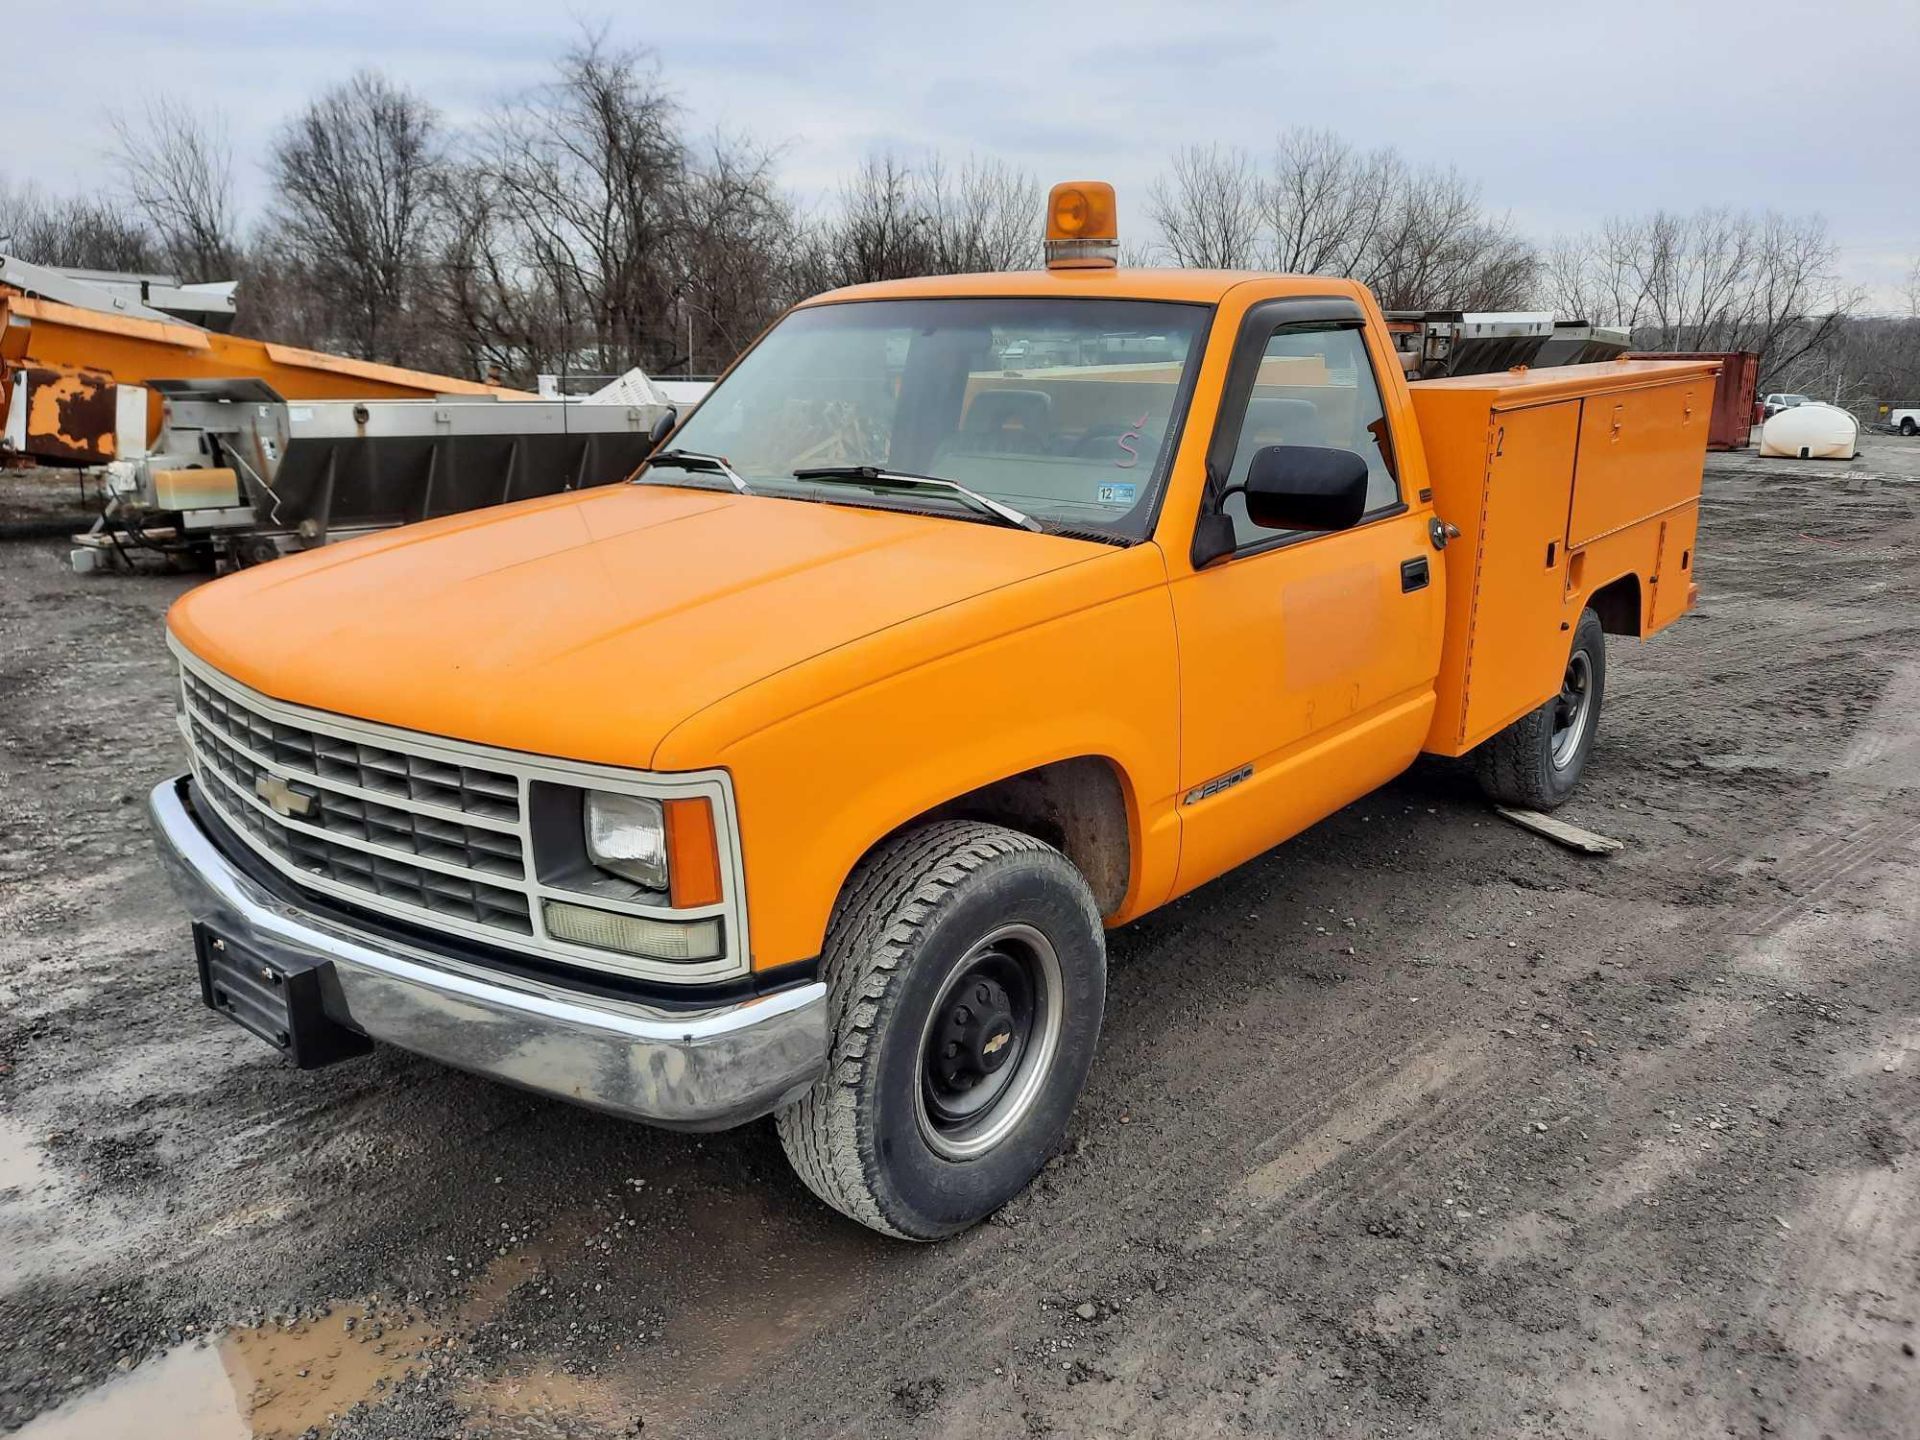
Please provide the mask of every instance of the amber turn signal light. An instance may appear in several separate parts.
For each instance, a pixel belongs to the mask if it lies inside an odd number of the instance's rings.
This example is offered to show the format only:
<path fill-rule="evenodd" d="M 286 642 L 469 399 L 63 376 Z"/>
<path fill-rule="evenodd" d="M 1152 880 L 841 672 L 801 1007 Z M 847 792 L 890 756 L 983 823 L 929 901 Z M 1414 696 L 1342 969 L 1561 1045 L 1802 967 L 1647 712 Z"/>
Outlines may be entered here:
<path fill-rule="evenodd" d="M 718 903 L 721 898 L 721 875 L 716 833 L 711 805 L 705 798 L 667 800 L 664 804 L 670 902 L 677 909 Z"/>

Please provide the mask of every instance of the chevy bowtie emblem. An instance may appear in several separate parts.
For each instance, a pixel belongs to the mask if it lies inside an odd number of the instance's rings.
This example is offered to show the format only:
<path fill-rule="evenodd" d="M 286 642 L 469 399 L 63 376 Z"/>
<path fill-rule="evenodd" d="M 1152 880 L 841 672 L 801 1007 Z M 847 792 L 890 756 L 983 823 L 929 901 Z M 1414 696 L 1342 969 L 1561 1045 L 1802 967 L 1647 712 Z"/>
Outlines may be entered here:
<path fill-rule="evenodd" d="M 984 1044 L 982 1048 L 984 1054 L 990 1055 L 995 1053 L 1006 1045 L 1011 1040 L 1011 1032 L 1002 1032 L 993 1037 Z"/>
<path fill-rule="evenodd" d="M 284 817 L 306 817 L 313 811 L 314 797 L 296 790 L 285 780 L 277 776 L 263 775 L 256 780 L 255 791 L 275 812 Z"/>

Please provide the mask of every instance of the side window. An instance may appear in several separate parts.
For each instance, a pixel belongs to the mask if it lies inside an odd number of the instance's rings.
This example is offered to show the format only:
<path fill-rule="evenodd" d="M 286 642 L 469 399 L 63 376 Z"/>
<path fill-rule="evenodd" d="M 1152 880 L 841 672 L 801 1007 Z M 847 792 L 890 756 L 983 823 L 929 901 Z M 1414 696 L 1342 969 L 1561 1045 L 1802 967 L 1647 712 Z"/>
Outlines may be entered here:
<path fill-rule="evenodd" d="M 1370 514 L 1399 502 L 1395 460 L 1382 402 L 1359 329 L 1307 326 L 1281 327 L 1268 341 L 1240 431 L 1228 483 L 1243 482 L 1255 452 L 1267 445 L 1290 444 L 1335 447 L 1354 451 L 1365 459 L 1370 473 L 1367 509 Z M 1245 548 L 1274 540 L 1277 532 L 1257 527 L 1247 519 L 1243 498 L 1236 494 L 1227 501 L 1226 512 L 1233 521 L 1237 548 Z"/>

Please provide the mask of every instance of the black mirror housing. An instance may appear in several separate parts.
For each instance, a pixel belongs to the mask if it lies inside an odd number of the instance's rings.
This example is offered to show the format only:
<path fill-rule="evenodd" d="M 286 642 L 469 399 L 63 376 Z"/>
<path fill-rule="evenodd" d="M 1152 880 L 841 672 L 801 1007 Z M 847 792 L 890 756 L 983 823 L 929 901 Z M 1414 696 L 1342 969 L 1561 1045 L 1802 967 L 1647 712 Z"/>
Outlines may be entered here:
<path fill-rule="evenodd" d="M 1245 483 L 1237 488 L 1243 495 L 1249 519 L 1259 527 L 1276 530 L 1335 531 L 1353 527 L 1365 513 L 1370 474 L 1364 457 L 1348 449 L 1305 445 L 1274 445 L 1261 448 L 1252 458 Z"/>
<path fill-rule="evenodd" d="M 677 408 L 670 407 L 661 416 L 656 419 L 649 431 L 649 452 L 658 448 L 676 426 L 678 419 Z"/>

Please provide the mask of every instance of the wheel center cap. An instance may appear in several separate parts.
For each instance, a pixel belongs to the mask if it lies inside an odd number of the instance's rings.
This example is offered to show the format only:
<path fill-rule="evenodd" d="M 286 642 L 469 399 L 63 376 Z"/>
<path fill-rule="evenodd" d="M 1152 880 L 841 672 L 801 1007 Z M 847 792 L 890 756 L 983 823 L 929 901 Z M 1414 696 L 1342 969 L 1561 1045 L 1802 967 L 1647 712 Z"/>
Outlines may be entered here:
<path fill-rule="evenodd" d="M 979 1030 L 979 1062 L 983 1071 L 991 1074 L 1010 1059 L 1014 1029 L 1011 1015 L 1002 1011 L 982 1018 Z"/>
<path fill-rule="evenodd" d="M 1004 1067 L 1016 1053 L 1017 1026 L 1011 1001 L 1005 989 L 995 981 L 982 978 L 966 985 L 947 1013 L 944 1026 L 945 1036 L 936 1066 L 949 1081 L 965 1088 Z"/>

